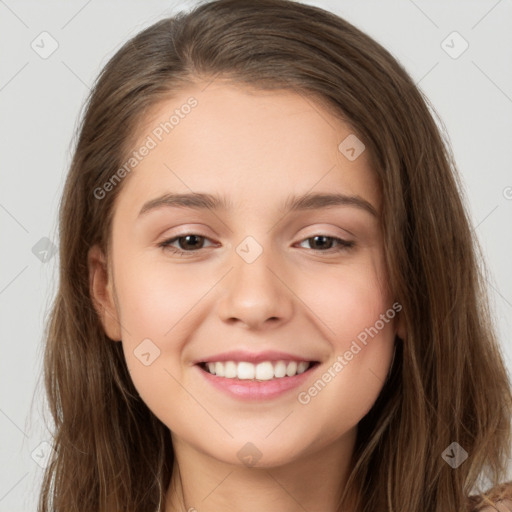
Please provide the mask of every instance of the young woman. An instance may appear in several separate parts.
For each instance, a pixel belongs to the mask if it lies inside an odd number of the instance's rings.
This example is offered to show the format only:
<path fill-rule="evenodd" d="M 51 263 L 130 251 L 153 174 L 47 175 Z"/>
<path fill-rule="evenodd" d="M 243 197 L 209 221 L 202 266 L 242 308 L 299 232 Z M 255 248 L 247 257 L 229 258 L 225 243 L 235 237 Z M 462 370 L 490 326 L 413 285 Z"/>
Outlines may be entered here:
<path fill-rule="evenodd" d="M 217 0 L 152 25 L 125 44 L 104 68 L 89 98 L 60 209 L 60 285 L 49 323 L 45 359 L 46 387 L 55 426 L 55 450 L 41 492 L 39 511 L 163 512 L 198 511 L 440 512 L 512 509 L 507 473 L 510 450 L 511 388 L 490 317 L 480 253 L 469 222 L 451 152 L 439 133 L 426 101 L 404 69 L 383 47 L 346 21 L 322 9 L 286 0 Z"/>

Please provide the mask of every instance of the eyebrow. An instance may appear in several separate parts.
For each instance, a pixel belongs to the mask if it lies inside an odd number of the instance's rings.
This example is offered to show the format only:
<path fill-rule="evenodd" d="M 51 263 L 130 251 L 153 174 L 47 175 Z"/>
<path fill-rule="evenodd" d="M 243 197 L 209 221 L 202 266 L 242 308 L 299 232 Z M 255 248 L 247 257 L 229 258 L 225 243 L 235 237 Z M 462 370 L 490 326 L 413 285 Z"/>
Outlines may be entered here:
<path fill-rule="evenodd" d="M 358 196 L 333 193 L 318 193 L 312 194 L 308 193 L 300 196 L 290 196 L 285 202 L 282 208 L 282 212 L 289 212 L 309 210 L 313 210 L 338 206 L 349 206 L 358 208 L 369 213 L 374 217 L 378 217 L 378 213 L 373 205 L 364 199 Z M 216 210 L 233 210 L 233 205 L 228 199 L 223 196 L 217 196 L 205 193 L 186 193 L 182 194 L 172 193 L 168 193 L 150 200 L 143 205 L 139 213 L 139 217 L 144 215 L 157 208 L 166 207 L 189 208 L 203 210 L 207 209 Z"/>

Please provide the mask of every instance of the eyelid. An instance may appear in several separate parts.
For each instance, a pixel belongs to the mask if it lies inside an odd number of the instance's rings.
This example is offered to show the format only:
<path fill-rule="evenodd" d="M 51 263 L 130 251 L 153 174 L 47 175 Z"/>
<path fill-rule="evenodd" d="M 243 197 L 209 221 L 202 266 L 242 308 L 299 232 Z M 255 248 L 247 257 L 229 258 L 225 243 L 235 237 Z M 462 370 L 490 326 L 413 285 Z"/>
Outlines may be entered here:
<path fill-rule="evenodd" d="M 357 236 L 346 228 L 342 228 L 333 224 L 324 222 L 317 222 L 308 225 L 301 229 L 301 231 L 312 229 L 315 233 L 311 236 L 320 235 L 334 237 L 339 237 L 343 238 L 347 234 L 357 240 Z M 330 235 L 327 234 L 328 232 L 333 230 L 333 229 L 344 232 L 345 234 L 338 235 L 334 234 Z M 320 224 L 327 227 L 316 227 Z M 305 238 L 309 238 L 312 236 L 302 237 Z"/>

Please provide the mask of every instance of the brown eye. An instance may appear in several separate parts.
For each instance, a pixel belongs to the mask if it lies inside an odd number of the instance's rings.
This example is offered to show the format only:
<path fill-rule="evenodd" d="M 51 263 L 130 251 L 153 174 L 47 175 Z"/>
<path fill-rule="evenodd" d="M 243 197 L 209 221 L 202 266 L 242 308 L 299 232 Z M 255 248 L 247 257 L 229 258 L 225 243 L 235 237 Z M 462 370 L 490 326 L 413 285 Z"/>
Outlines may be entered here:
<path fill-rule="evenodd" d="M 354 242 L 350 242 L 339 238 L 323 235 L 315 235 L 314 237 L 310 237 L 304 240 L 300 243 L 308 242 L 313 250 L 321 252 L 340 252 L 347 249 L 352 248 L 355 244 Z M 333 245 L 335 246 L 333 249 Z"/>
<path fill-rule="evenodd" d="M 165 249 L 180 255 L 186 255 L 191 254 L 202 249 L 205 241 L 208 240 L 206 237 L 196 234 L 189 233 L 191 234 L 186 234 L 166 240 L 159 244 L 159 246 Z M 176 243 L 178 241 L 178 247 L 171 245 Z"/>
<path fill-rule="evenodd" d="M 198 250 L 202 244 L 205 238 L 199 235 L 190 234 L 176 238 L 177 241 L 180 249 Z"/>

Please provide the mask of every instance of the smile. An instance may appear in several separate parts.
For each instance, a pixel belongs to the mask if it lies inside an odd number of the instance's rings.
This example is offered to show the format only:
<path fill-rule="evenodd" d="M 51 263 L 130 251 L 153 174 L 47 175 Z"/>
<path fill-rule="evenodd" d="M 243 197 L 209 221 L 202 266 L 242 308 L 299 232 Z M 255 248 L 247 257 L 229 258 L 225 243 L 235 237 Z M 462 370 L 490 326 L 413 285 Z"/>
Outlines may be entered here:
<path fill-rule="evenodd" d="M 195 365 L 207 384 L 227 395 L 238 400 L 267 400 L 279 397 L 294 389 L 304 385 L 320 364 L 317 360 L 309 362 L 305 361 L 281 360 L 277 361 L 262 361 L 256 364 L 245 361 L 215 361 L 199 363 Z"/>
<path fill-rule="evenodd" d="M 226 361 L 222 362 L 215 362 L 201 363 L 201 368 L 213 375 L 230 379 L 266 381 L 276 379 L 291 377 L 305 372 L 315 363 L 303 361 L 265 361 L 255 364 L 250 362 L 242 361 L 237 362 L 233 361 Z"/>

